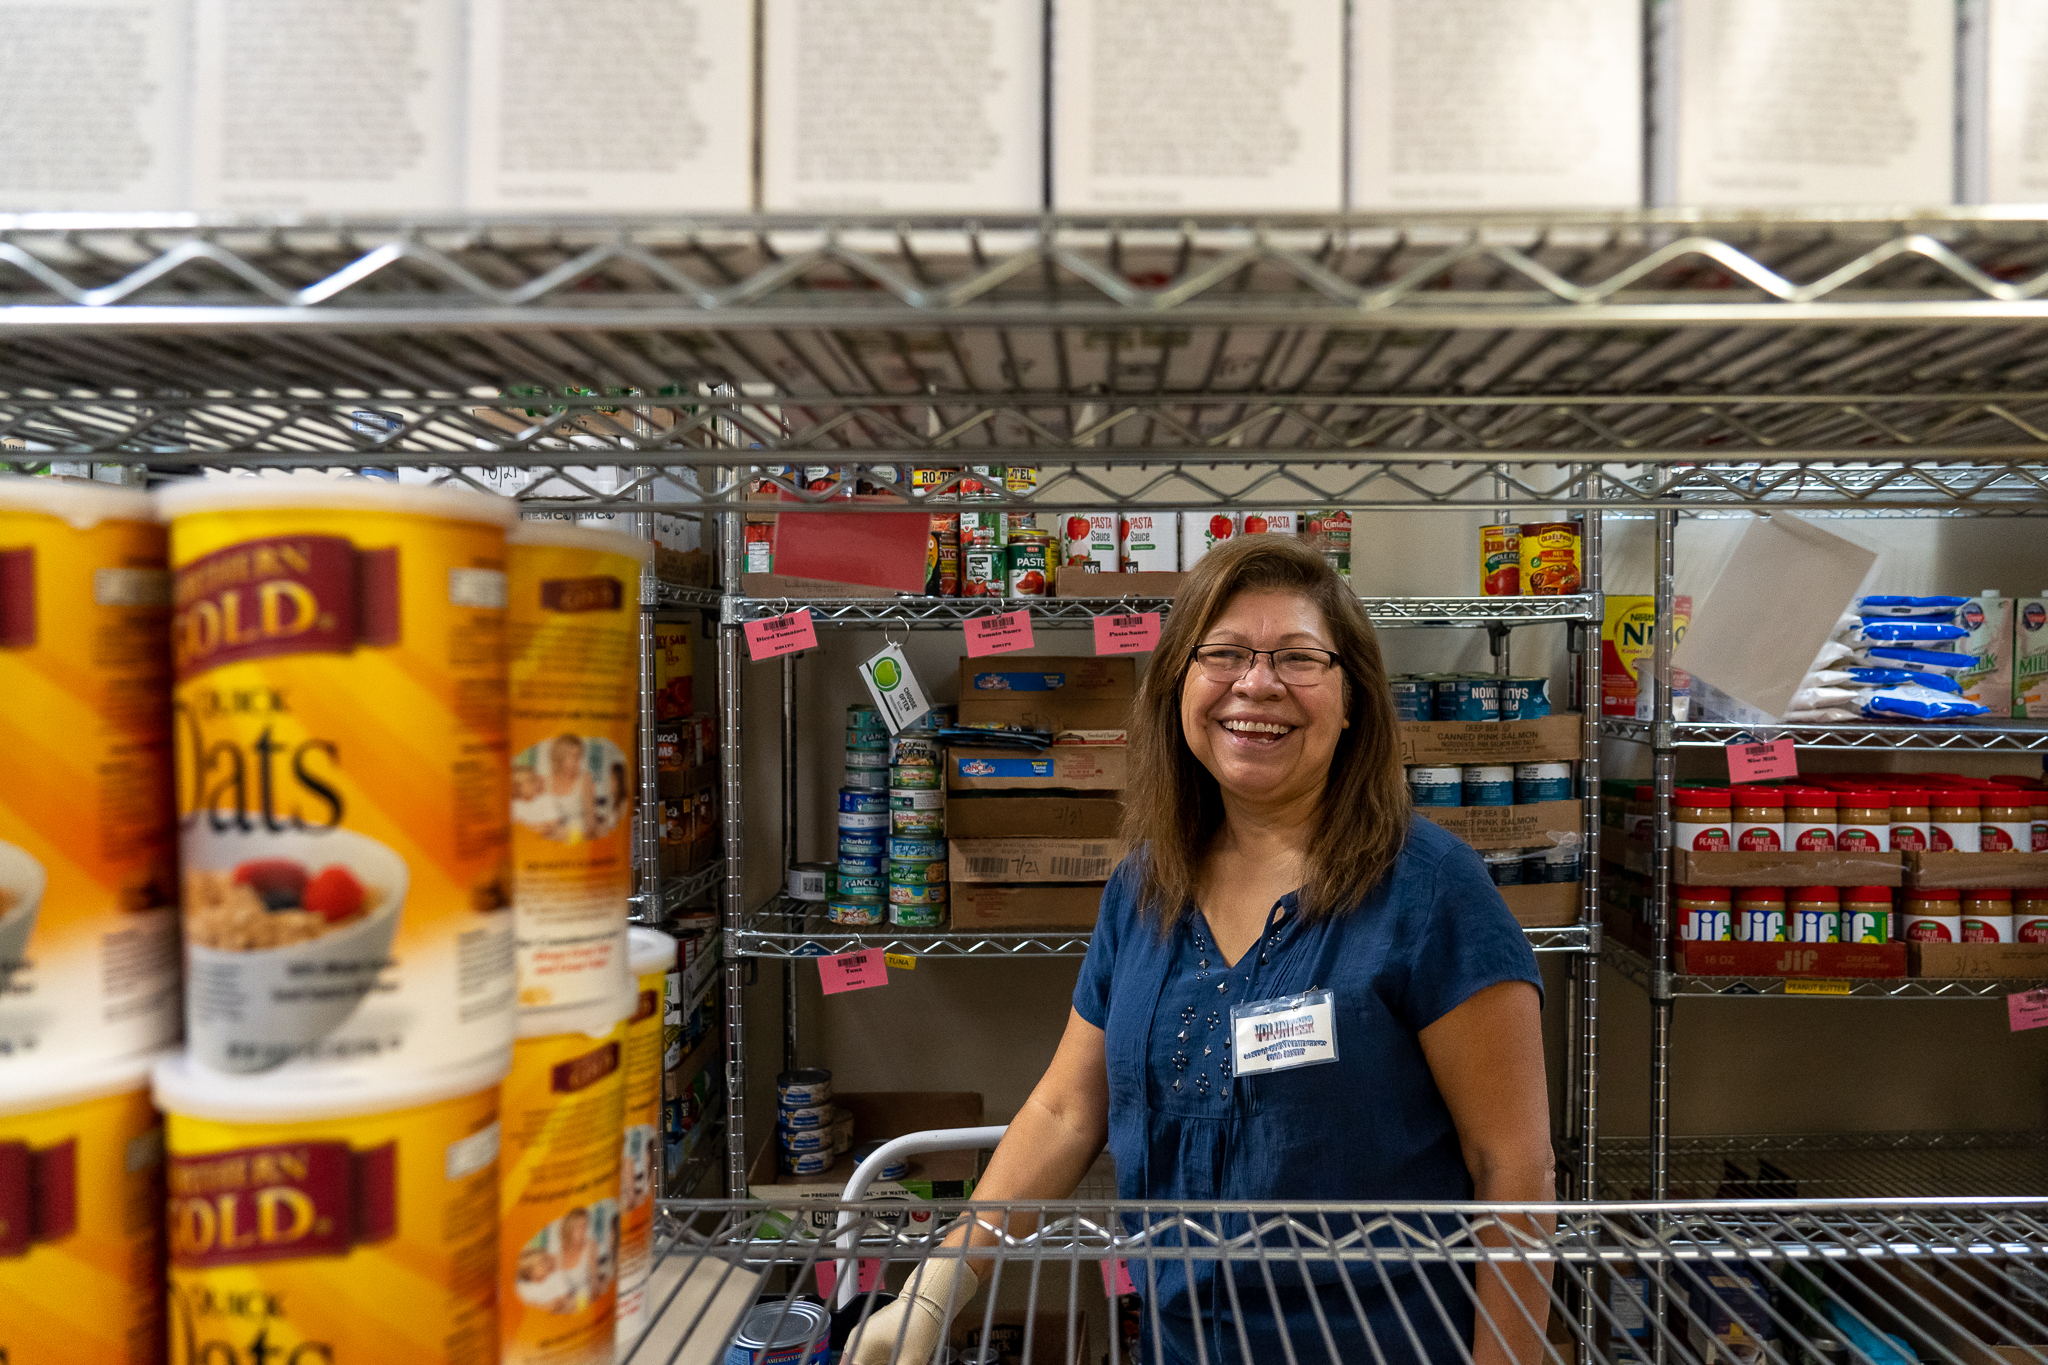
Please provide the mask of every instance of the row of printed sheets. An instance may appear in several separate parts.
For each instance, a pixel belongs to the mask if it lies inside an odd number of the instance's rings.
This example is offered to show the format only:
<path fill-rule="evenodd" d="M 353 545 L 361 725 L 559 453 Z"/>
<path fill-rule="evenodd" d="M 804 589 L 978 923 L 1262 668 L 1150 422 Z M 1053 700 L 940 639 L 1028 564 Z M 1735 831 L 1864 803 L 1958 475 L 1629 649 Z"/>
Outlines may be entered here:
<path fill-rule="evenodd" d="M 748 0 L 0 0 L 0 208 L 12 210 L 189 210 L 232 213 L 893 212 L 974 213 L 1623 208 L 1658 202 L 1710 206 L 1913 206 L 2048 199 L 2048 0 L 1724 0 Z"/>

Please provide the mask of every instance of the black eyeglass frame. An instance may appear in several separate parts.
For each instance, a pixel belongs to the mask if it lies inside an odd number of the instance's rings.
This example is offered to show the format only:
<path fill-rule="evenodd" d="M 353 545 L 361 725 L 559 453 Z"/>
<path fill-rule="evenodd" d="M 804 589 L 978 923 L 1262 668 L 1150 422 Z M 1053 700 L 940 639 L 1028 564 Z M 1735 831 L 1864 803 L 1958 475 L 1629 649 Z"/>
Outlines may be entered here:
<path fill-rule="evenodd" d="M 1208 649 L 1245 650 L 1250 656 L 1241 672 L 1231 679 L 1210 678 L 1210 681 L 1235 683 L 1250 673 L 1256 666 L 1256 660 L 1261 655 L 1268 657 L 1273 674 L 1287 686 L 1316 686 L 1327 680 L 1328 674 L 1311 682 L 1289 682 L 1279 674 L 1278 653 L 1305 653 L 1325 656 L 1327 669 L 1338 674 L 1343 674 L 1341 656 L 1337 651 L 1316 647 L 1288 646 L 1270 650 L 1260 650 L 1234 645 L 1211 643 L 1191 647 L 1188 652 L 1187 667 L 1202 665 L 1201 651 Z"/>

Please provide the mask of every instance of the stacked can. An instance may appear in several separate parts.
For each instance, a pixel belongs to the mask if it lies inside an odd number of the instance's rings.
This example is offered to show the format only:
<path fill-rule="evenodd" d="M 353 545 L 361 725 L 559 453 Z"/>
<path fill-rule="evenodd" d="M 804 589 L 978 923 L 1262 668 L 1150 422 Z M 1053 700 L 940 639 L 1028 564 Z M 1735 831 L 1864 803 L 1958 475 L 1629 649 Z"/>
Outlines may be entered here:
<path fill-rule="evenodd" d="M 883 923 L 883 877 L 888 823 L 890 739 L 883 717 L 874 706 L 854 704 L 847 711 L 845 784 L 838 793 L 838 863 L 827 892 L 827 916 L 833 922 L 851 925 L 873 925 Z"/>
<path fill-rule="evenodd" d="M 946 922 L 948 890 L 941 757 L 937 735 L 931 730 L 912 730 L 893 738 L 889 793 L 891 825 L 886 889 L 890 923 L 905 927 L 939 928 Z"/>
<path fill-rule="evenodd" d="M 852 1128 L 850 1115 L 832 1105 L 832 1075 L 827 1069 L 787 1071 L 777 1077 L 777 1111 L 776 1130 L 781 1168 L 787 1175 L 821 1175 L 830 1169 L 839 1155 L 851 1147 Z"/>
<path fill-rule="evenodd" d="M 848 707 L 845 740 L 845 787 L 878 791 L 886 791 L 889 760 L 888 733 L 880 712 L 874 706 L 855 704 Z"/>

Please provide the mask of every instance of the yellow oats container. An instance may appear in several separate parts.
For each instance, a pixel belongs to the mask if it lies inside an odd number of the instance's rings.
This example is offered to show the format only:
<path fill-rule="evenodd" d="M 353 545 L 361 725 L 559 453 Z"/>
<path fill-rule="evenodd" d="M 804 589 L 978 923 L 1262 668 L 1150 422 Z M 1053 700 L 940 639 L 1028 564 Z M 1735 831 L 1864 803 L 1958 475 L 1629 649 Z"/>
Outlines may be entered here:
<path fill-rule="evenodd" d="M 614 996 L 613 1025 L 608 1030 L 518 1040 L 503 1094 L 505 1149 L 498 1203 L 502 1236 L 498 1270 L 501 1365 L 612 1365 L 616 1335 L 626 1016 L 621 997 Z"/>
<path fill-rule="evenodd" d="M 505 645 L 508 595 L 505 533 L 516 517 L 510 500 L 463 490 L 401 486 L 363 478 L 225 478 L 180 485 L 160 494 L 174 576 L 174 721 L 190 1054 L 199 1065 L 233 1074 L 292 1068 L 386 1076 L 429 1072 L 504 1052 L 514 1028 Z"/>
<path fill-rule="evenodd" d="M 663 1014 L 669 979 L 678 969 L 676 939 L 657 930 L 635 927 L 630 932 L 630 966 L 636 982 L 635 1004 L 625 1024 L 623 1141 L 621 1154 L 619 1280 L 617 1339 L 622 1351 L 644 1331 L 649 1321 L 648 1284 L 653 1265 L 655 1200 L 662 1194 L 663 1166 L 660 1124 L 663 1076 Z"/>
<path fill-rule="evenodd" d="M 42 478 L 0 477 L 0 1035 L 0 1078 L 14 1065 L 128 1057 L 177 1041 L 180 1019 L 169 691 L 170 586 L 165 535 L 147 495 L 111 487 Z"/>
<path fill-rule="evenodd" d="M 165 1118 L 168 1154 L 169 1328 L 171 1365 L 299 1361 L 304 1365 L 488 1365 L 497 1337 L 495 1266 L 498 1252 L 499 1090 L 508 1060 L 502 1055 L 434 1073 L 314 1078 L 218 1076 L 180 1056 L 156 1067 L 153 1092 Z"/>
<path fill-rule="evenodd" d="M 163 1230 L 164 1149 L 162 1124 L 150 1096 L 149 1073 L 161 1054 L 92 1063 L 30 1064 L 0 1072 L 0 1359 L 19 1365 L 156 1365 L 164 1356 Z"/>
<path fill-rule="evenodd" d="M 511 834 L 520 1034 L 532 1037 L 607 1028 L 615 1020 L 619 995 L 628 988 L 627 913 L 633 885 L 632 840 L 638 776 L 635 761 L 641 573 L 653 558 L 650 542 L 619 533 L 556 522 L 525 521 L 508 536 Z"/>

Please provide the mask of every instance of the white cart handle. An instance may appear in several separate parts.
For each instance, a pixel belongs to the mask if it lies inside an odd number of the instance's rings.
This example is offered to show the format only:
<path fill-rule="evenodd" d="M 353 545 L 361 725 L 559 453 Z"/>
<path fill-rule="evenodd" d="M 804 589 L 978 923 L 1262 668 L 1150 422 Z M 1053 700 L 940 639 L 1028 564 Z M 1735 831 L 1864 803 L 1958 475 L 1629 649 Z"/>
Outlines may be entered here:
<path fill-rule="evenodd" d="M 934 1152 L 992 1147 L 998 1144 L 1006 1131 L 1006 1126 L 929 1130 L 908 1134 L 886 1141 L 858 1166 L 844 1188 L 841 1201 L 852 1204 L 862 1200 L 878 1172 L 895 1158 Z M 850 1256 L 836 1261 L 835 1307 L 843 1307 L 852 1301 L 857 1289 L 857 1261 Z M 835 1230 L 835 1240 L 853 1219 L 852 1211 L 841 1210 Z M 851 1248 L 853 1239 L 849 1238 L 842 1244 Z"/>

